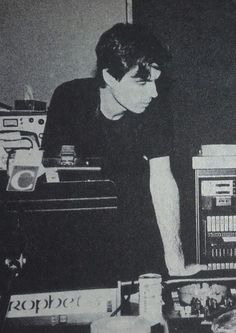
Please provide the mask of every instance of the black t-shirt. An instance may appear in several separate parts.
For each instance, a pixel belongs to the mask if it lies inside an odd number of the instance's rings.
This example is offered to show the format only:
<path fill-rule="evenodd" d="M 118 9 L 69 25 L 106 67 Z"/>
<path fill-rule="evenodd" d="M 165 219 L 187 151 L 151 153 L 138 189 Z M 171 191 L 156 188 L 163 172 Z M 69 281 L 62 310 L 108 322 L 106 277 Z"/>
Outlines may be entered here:
<path fill-rule="evenodd" d="M 123 161 L 122 156 L 128 155 L 129 159 L 146 155 L 147 159 L 169 155 L 171 151 L 172 137 L 172 129 L 167 117 L 163 117 L 163 112 L 158 111 L 158 99 L 153 100 L 145 112 L 141 114 L 137 114 L 127 111 L 123 117 L 118 120 L 110 120 L 104 117 L 99 108 L 100 101 L 99 92 L 99 87 L 94 79 L 89 78 L 87 79 L 77 79 L 60 85 L 55 91 L 52 97 L 50 104 L 43 142 L 43 146 L 46 155 L 50 155 L 54 157 L 59 154 L 61 146 L 65 144 L 75 145 L 79 155 L 91 156 L 107 154 L 107 151 L 113 149 L 115 153 L 114 157 L 119 156 Z"/>
<path fill-rule="evenodd" d="M 119 203 L 121 243 L 121 256 L 125 257 L 124 270 L 130 274 L 124 274 L 124 278 L 129 278 L 130 276 L 153 271 L 165 274 L 162 243 L 156 221 L 149 188 L 149 159 L 164 156 L 171 155 L 172 129 L 168 120 L 158 108 L 158 99 L 154 100 L 143 114 L 136 114 L 126 111 L 123 117 L 118 120 L 109 120 L 100 111 L 99 87 L 93 78 L 87 79 L 77 79 L 63 84 L 55 90 L 50 104 L 43 142 L 43 147 L 46 156 L 58 156 L 62 145 L 74 145 L 78 156 L 87 157 L 102 157 L 104 173 L 114 179 L 117 185 Z"/>

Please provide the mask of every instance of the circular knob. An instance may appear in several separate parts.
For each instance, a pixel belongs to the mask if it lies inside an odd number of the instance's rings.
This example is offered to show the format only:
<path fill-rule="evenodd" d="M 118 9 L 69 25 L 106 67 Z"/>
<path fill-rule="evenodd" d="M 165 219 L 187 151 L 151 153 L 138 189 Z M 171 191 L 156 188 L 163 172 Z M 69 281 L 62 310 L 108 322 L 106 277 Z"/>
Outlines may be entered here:
<path fill-rule="evenodd" d="M 38 122 L 41 126 L 42 125 L 44 124 L 44 119 L 39 119 Z"/>
<path fill-rule="evenodd" d="M 34 118 L 30 117 L 29 120 L 30 123 L 33 123 L 34 122 Z"/>

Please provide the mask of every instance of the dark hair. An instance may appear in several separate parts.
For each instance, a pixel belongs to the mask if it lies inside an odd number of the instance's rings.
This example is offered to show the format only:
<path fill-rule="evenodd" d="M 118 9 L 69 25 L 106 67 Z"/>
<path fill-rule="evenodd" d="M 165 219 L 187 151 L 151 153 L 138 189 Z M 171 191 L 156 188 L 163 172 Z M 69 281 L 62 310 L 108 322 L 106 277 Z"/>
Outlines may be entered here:
<path fill-rule="evenodd" d="M 150 75 L 151 66 L 153 63 L 157 64 L 157 68 L 161 70 L 164 64 L 168 62 L 170 58 L 170 55 L 167 48 L 163 47 L 153 34 L 143 27 L 135 24 L 122 23 L 118 23 L 102 34 L 96 47 L 97 62 L 96 77 L 98 79 L 100 86 L 104 87 L 105 83 L 103 79 L 102 70 L 107 69 L 110 74 L 118 80 L 119 80 L 132 68 L 138 65 L 138 69 L 135 76 L 146 80 Z"/>

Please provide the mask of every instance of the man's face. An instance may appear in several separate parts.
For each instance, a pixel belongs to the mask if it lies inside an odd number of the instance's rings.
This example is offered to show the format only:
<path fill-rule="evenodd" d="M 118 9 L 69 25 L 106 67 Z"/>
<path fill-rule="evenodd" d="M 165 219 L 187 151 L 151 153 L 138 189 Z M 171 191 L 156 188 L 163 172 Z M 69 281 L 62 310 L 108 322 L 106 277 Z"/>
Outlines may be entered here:
<path fill-rule="evenodd" d="M 116 102 L 120 105 L 123 110 L 128 110 L 134 113 L 139 114 L 145 111 L 145 110 L 150 103 L 152 99 L 157 97 L 158 95 L 155 82 L 159 77 L 162 72 L 154 67 L 151 67 L 150 76 L 147 80 L 144 80 L 135 76 L 136 72 L 137 74 L 138 67 L 135 67 L 125 74 L 120 81 L 116 81 L 116 82 L 112 87 L 112 95 Z"/>

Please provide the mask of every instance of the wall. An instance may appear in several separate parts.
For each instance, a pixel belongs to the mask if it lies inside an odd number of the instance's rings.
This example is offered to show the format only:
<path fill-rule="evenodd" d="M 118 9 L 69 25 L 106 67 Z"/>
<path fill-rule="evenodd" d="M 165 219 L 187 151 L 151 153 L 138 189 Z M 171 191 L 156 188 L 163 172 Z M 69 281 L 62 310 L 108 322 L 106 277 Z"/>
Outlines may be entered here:
<path fill-rule="evenodd" d="M 148 25 L 161 40 L 169 45 L 173 57 L 172 62 L 168 69 L 172 84 L 168 95 L 169 105 L 174 115 L 175 143 L 175 159 L 172 165 L 181 191 L 182 203 L 182 215 L 184 235 L 188 250 L 192 248 L 194 243 L 194 174 L 191 168 L 191 157 L 197 154 L 201 144 L 224 143 L 236 143 L 236 40 L 235 36 L 236 16 L 236 2 L 229 0 L 183 0 L 179 1 L 173 0 L 133 0 L 134 22 Z"/>
<path fill-rule="evenodd" d="M 126 18 L 126 0 L 20 0 L 0 0 L 0 43 L 1 47 L 0 56 L 1 69 L 0 80 L 0 102 L 13 105 L 15 99 L 22 99 L 24 95 L 24 84 L 32 86 L 35 99 L 49 101 L 52 93 L 56 86 L 62 82 L 77 77 L 91 76 L 95 65 L 95 57 L 94 48 L 100 34 L 116 22 L 124 22 Z"/>

